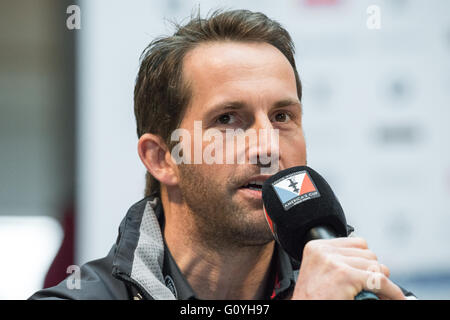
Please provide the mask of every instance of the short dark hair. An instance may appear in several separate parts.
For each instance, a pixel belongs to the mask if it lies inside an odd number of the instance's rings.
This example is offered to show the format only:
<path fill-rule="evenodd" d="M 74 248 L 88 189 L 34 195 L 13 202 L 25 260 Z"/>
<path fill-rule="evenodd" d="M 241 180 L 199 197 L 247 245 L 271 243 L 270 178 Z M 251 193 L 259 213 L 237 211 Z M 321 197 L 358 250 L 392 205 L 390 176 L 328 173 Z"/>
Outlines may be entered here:
<path fill-rule="evenodd" d="M 261 42 L 270 44 L 280 50 L 289 61 L 294 71 L 296 80 L 298 97 L 301 102 L 302 88 L 294 58 L 295 48 L 289 33 L 277 22 L 269 18 L 262 13 L 245 10 L 217 10 L 205 18 L 201 18 L 199 12 L 184 25 L 175 24 L 176 30 L 172 36 L 158 38 L 152 41 L 143 52 L 140 59 L 141 63 L 136 82 L 134 93 L 134 108 L 137 125 L 138 138 L 147 132 L 160 136 L 171 150 L 173 146 L 170 140 L 171 133 L 180 125 L 189 102 L 191 92 L 188 84 L 183 79 L 183 59 L 188 52 L 202 43 L 228 40 L 242 42 Z M 159 190 L 161 184 L 147 171 L 146 180 L 145 197 Z"/>

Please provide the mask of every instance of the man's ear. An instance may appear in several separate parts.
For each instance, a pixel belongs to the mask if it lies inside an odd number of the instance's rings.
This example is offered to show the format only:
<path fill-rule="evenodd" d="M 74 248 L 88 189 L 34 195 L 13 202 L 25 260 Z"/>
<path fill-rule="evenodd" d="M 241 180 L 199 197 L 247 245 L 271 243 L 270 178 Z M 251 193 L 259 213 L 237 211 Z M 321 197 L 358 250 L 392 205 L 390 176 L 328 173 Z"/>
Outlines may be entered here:
<path fill-rule="evenodd" d="M 171 161 L 170 152 L 162 138 L 156 135 L 148 133 L 144 133 L 140 138 L 138 142 L 138 153 L 141 160 L 149 173 L 163 184 L 174 186 L 178 183 L 178 178 L 176 170 L 176 164 Z"/>

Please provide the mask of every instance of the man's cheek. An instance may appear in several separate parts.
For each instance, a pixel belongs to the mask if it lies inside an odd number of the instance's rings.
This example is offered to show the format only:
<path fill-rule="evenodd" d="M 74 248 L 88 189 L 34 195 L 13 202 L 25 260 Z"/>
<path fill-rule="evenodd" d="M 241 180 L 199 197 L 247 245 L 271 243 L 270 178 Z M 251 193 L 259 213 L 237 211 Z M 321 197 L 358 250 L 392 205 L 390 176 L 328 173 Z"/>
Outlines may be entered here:
<path fill-rule="evenodd" d="M 220 164 L 208 164 L 204 163 L 200 165 L 195 165 L 196 169 L 195 170 L 196 174 L 201 175 L 201 179 L 211 188 L 218 189 L 222 189 L 225 184 L 227 179 L 223 177 L 224 169 L 224 165 Z"/>
<path fill-rule="evenodd" d="M 290 167 L 302 165 L 306 165 L 306 151 L 305 144 L 303 139 L 297 138 L 290 141 L 280 142 L 280 154 L 282 155 L 280 159 L 280 169 L 285 169 Z"/>

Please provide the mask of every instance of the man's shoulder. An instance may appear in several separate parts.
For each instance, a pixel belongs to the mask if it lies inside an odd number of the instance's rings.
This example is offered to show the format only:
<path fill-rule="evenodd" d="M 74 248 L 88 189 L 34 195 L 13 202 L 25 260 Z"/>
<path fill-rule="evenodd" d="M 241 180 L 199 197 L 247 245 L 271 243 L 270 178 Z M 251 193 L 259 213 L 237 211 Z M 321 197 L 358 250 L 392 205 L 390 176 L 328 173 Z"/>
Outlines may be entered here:
<path fill-rule="evenodd" d="M 115 245 L 106 257 L 88 262 L 79 268 L 73 268 L 73 273 L 54 287 L 43 289 L 33 294 L 29 299 L 34 300 L 91 300 L 130 299 L 129 290 L 124 282 L 115 278 L 112 274 L 112 262 Z"/>
<path fill-rule="evenodd" d="M 106 257 L 88 262 L 79 268 L 76 265 L 72 270 L 72 274 L 55 286 L 41 290 L 32 295 L 29 299 L 33 300 L 40 299 L 58 299 L 91 300 L 95 299 L 110 300 L 133 299 L 140 292 L 145 292 L 136 279 L 132 279 L 134 263 L 137 260 L 135 254 L 139 244 L 145 242 L 139 241 L 143 231 L 142 227 L 142 220 L 147 211 L 147 216 L 153 214 L 160 214 L 160 210 L 157 209 L 158 201 L 155 197 L 151 196 L 143 199 L 132 205 L 121 222 L 119 229 L 118 236 L 115 243 Z M 149 262 L 157 264 L 157 259 Z M 151 299 L 152 297 L 149 293 L 146 298 Z M 146 271 L 151 273 L 151 268 Z M 154 225 L 158 225 L 157 220 Z"/>

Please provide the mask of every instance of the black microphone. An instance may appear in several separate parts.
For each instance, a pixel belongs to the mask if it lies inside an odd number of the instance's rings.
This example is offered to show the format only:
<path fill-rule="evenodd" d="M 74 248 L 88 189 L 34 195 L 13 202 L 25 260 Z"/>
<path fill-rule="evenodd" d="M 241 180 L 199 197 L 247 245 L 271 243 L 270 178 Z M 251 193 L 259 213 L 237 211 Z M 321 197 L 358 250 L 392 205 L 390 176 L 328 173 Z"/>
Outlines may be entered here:
<path fill-rule="evenodd" d="M 324 178 L 314 170 L 306 166 L 298 166 L 283 170 L 272 176 L 263 183 L 262 194 L 266 219 L 275 239 L 286 252 L 290 256 L 300 264 L 304 247 L 308 241 L 316 239 L 327 239 L 348 236 L 346 219 L 342 208 L 331 188 Z M 379 300 L 373 292 L 362 291 L 354 299 L 359 300 Z"/>

